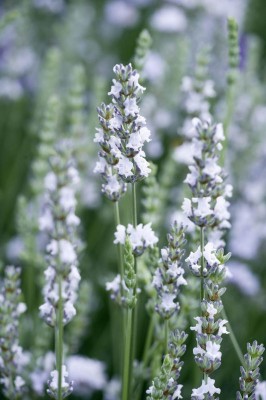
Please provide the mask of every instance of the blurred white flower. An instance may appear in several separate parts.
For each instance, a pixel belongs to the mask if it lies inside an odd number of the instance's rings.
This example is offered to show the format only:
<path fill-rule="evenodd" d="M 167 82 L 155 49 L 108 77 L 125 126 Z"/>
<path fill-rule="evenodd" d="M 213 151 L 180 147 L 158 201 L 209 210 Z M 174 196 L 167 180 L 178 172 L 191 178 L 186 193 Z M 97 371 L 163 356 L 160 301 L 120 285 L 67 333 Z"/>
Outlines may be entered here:
<path fill-rule="evenodd" d="M 105 17 L 108 22 L 114 25 L 122 27 L 128 27 L 133 26 L 137 23 L 139 18 L 139 14 L 135 7 L 127 2 L 120 0 L 113 0 L 115 1 L 110 1 L 106 4 L 105 9 Z"/>
<path fill-rule="evenodd" d="M 238 261 L 230 261 L 228 264 L 229 271 L 231 274 L 229 281 L 234 284 L 246 295 L 250 296 L 254 296 L 259 293 L 260 287 L 260 283 L 259 279 L 251 270 L 248 265 Z"/>
<path fill-rule="evenodd" d="M 105 372 L 105 364 L 101 361 L 78 355 L 74 355 L 67 358 L 66 363 L 69 375 L 69 379 L 75 381 L 74 389 L 74 393 L 81 394 L 86 394 L 90 391 L 99 390 L 103 390 L 107 384 L 107 380 Z"/>
<path fill-rule="evenodd" d="M 183 11 L 177 7 L 171 6 L 165 6 L 154 12 L 150 20 L 150 25 L 156 30 L 164 32 L 182 32 L 186 29 L 187 25 L 187 20 L 185 15 Z"/>

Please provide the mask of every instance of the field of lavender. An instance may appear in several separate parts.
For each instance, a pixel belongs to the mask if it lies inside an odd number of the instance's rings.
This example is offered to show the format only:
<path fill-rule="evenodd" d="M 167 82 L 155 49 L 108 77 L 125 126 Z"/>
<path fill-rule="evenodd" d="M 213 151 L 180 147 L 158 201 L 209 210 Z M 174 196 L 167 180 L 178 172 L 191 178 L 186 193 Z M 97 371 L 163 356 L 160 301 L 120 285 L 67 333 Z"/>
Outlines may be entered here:
<path fill-rule="evenodd" d="M 208 400 L 216 399 L 266 400 L 266 363 L 263 356 L 266 339 L 266 275 L 265 270 L 266 214 L 266 4 L 263 0 L 3 0 L 0 4 L 0 379 L 0 400 L 70 399 L 77 400 L 171 400 L 179 399 Z"/>

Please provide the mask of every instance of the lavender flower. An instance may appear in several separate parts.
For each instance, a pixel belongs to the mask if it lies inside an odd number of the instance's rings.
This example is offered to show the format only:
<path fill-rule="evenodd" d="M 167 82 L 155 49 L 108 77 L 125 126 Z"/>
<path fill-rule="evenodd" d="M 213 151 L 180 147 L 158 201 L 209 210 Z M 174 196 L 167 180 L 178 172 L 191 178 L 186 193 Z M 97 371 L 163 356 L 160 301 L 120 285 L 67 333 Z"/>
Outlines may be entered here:
<path fill-rule="evenodd" d="M 45 302 L 40 308 L 41 315 L 48 325 L 55 326 L 56 320 L 56 314 L 59 298 L 59 291 L 58 280 L 59 276 L 63 279 L 62 292 L 64 307 L 64 326 L 72 319 L 76 313 L 74 306 L 80 276 L 77 266 L 77 258 L 75 232 L 76 228 L 79 224 L 80 220 L 75 214 L 76 201 L 75 196 L 75 185 L 78 181 L 78 174 L 73 164 L 73 160 L 67 161 L 69 155 L 69 143 L 62 143 L 62 150 L 58 150 L 58 155 L 51 159 L 51 163 L 52 171 L 47 174 L 45 180 L 45 186 L 47 193 L 47 200 L 42 215 L 39 220 L 40 229 L 44 231 L 49 235 L 50 241 L 46 247 L 48 266 L 45 272 L 46 284 L 44 290 Z"/>
<path fill-rule="evenodd" d="M 146 248 L 150 247 L 152 248 L 158 241 L 158 239 L 154 233 L 151 227 L 151 223 L 145 225 L 141 224 L 137 225 L 135 229 L 130 223 L 127 227 L 122 225 L 118 225 L 115 233 L 115 237 L 114 244 L 120 244 L 118 243 L 125 245 L 127 235 L 132 247 L 134 255 L 138 256 L 142 255 Z"/>
<path fill-rule="evenodd" d="M 115 78 L 111 90 L 108 94 L 112 97 L 112 104 L 106 105 L 103 103 L 98 109 L 99 120 L 101 127 L 97 129 L 94 141 L 98 143 L 101 147 L 99 154 L 99 160 L 94 171 L 100 173 L 103 177 L 106 183 L 102 186 L 102 191 L 113 201 L 118 201 L 126 189 L 125 183 L 130 182 L 136 182 L 148 176 L 150 169 L 143 150 L 144 143 L 150 141 L 150 132 L 146 126 L 145 118 L 140 115 L 138 105 L 140 98 L 140 94 L 146 89 L 139 84 L 139 75 L 136 70 L 133 70 L 131 64 L 125 66 L 121 64 L 114 66 Z"/>
<path fill-rule="evenodd" d="M 222 148 L 221 142 L 224 138 L 222 124 L 212 125 L 208 122 L 203 122 L 195 117 L 192 122 L 195 128 L 195 136 L 192 141 L 194 147 L 193 156 L 194 162 L 189 167 L 190 171 L 185 180 L 189 186 L 193 195 L 192 199 L 185 198 L 183 204 L 182 208 L 186 216 L 195 224 L 201 228 L 212 227 L 212 236 L 219 245 L 225 244 L 221 240 L 224 230 L 231 226 L 229 221 L 230 215 L 228 209 L 229 203 L 226 199 L 232 195 L 232 186 L 224 184 L 225 175 L 224 171 L 218 164 L 218 160 L 219 152 Z"/>
<path fill-rule="evenodd" d="M 161 250 L 162 266 L 156 269 L 153 280 L 153 284 L 157 291 L 158 298 L 158 302 L 156 306 L 156 310 L 164 319 L 168 319 L 178 311 L 180 307 L 177 301 L 177 296 L 179 293 L 181 285 L 186 285 L 187 283 L 183 276 L 184 272 L 183 265 L 184 247 L 186 243 L 184 229 L 181 225 L 179 228 L 176 222 L 175 222 L 172 227 L 171 233 L 167 235 L 168 243 L 168 247 L 166 247 Z"/>

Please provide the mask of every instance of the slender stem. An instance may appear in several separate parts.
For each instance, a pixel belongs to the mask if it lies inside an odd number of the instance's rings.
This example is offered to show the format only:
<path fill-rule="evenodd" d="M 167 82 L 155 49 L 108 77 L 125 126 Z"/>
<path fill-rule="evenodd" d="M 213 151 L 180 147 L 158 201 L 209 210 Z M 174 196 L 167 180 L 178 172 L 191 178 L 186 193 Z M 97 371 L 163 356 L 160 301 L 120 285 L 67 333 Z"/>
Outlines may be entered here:
<path fill-rule="evenodd" d="M 237 355 L 242 365 L 245 366 L 246 364 L 244 357 L 237 340 L 231 325 L 229 321 L 226 313 L 224 308 L 223 307 L 222 314 L 223 318 L 227 320 L 228 322 L 228 327 L 230 335 L 229 335 L 234 348 Z"/>
<path fill-rule="evenodd" d="M 201 301 L 203 300 L 205 296 L 204 289 L 204 281 L 203 272 L 205 264 L 204 255 L 203 256 L 204 246 L 204 227 L 201 227 L 200 230 L 200 240 L 201 258 L 201 288 L 200 295 Z"/>
<path fill-rule="evenodd" d="M 62 288 L 62 276 L 60 273 L 59 276 L 58 288 L 59 292 L 59 298 L 57 315 L 56 332 L 56 338 L 55 342 L 56 348 L 56 368 L 58 372 L 58 400 L 62 400 L 63 399 L 62 394 L 62 376 L 63 354 L 63 309 Z"/>
<path fill-rule="evenodd" d="M 134 308 L 132 312 L 131 334 L 131 344 L 129 374 L 129 399 L 131 400 L 131 378 L 133 370 L 133 361 L 135 357 L 136 349 L 137 327 L 138 303 Z M 138 226 L 137 225 L 137 209 L 136 188 L 136 183 L 132 183 L 132 222 L 134 227 Z M 134 254 L 134 270 L 137 278 L 137 258 Z M 134 293 L 136 296 L 136 289 L 135 287 L 135 293 Z"/>
<path fill-rule="evenodd" d="M 131 363 L 131 351 L 132 329 L 132 309 L 128 309 L 127 312 L 127 321 L 126 334 L 125 343 L 124 360 L 123 377 L 122 398 L 122 400 L 129 400 L 130 398 L 130 391 L 131 381 L 130 377 Z"/>
<path fill-rule="evenodd" d="M 144 371 L 146 367 L 147 367 L 151 345 L 152 340 L 154 331 L 155 323 L 155 318 L 153 314 L 149 322 L 148 332 L 146 336 L 145 344 L 143 354 L 142 361 L 142 365 Z M 135 391 L 135 395 L 134 398 L 135 400 L 139 400 L 140 397 L 142 392 L 144 376 L 141 376 Z"/>
<path fill-rule="evenodd" d="M 230 124 L 232 120 L 234 109 L 234 104 L 235 94 L 234 85 L 232 84 L 230 85 L 229 85 L 227 89 L 226 100 L 226 112 L 223 125 L 224 127 L 224 133 L 225 139 L 223 143 L 223 148 L 221 154 L 221 165 L 224 165 L 225 161 L 225 156 L 227 151 L 228 143 L 228 131 Z"/>
<path fill-rule="evenodd" d="M 133 226 L 136 227 L 137 225 L 137 209 L 136 192 L 136 183 L 132 183 L 132 201 L 133 217 Z"/>
<path fill-rule="evenodd" d="M 164 334 L 165 332 L 164 343 L 164 348 L 165 356 L 168 352 L 168 342 L 169 326 L 169 321 L 167 318 L 165 321 L 165 330 Z"/>

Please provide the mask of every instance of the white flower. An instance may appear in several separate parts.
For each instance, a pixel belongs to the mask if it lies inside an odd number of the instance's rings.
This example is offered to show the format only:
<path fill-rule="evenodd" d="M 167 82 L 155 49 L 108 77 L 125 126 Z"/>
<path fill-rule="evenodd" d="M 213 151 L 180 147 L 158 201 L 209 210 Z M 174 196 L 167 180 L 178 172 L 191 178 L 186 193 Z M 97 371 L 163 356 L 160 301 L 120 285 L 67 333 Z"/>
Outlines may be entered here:
<path fill-rule="evenodd" d="M 182 209 L 187 217 L 191 217 L 192 215 L 192 209 L 191 200 L 187 198 L 184 198 L 183 204 L 182 205 Z"/>
<path fill-rule="evenodd" d="M 218 183 L 220 183 L 222 182 L 222 178 L 218 175 L 221 173 L 221 168 L 217 163 L 217 159 L 213 158 L 207 158 L 205 161 L 205 166 L 202 171 L 213 179 Z"/>
<path fill-rule="evenodd" d="M 46 176 L 44 180 L 44 185 L 45 189 L 46 189 L 52 192 L 56 190 L 57 186 L 57 178 L 54 172 L 49 172 Z"/>
<path fill-rule="evenodd" d="M 129 140 L 126 146 L 128 148 L 132 148 L 134 150 L 138 151 L 143 145 L 142 139 L 140 133 L 141 132 L 134 132 L 130 134 Z"/>
<path fill-rule="evenodd" d="M 144 126 L 140 128 L 140 133 L 143 144 L 145 142 L 150 142 L 151 140 L 151 133 L 149 129 L 145 126 Z"/>
<path fill-rule="evenodd" d="M 162 275 L 159 268 L 157 268 L 155 272 L 153 277 L 152 284 L 154 287 L 159 288 L 162 286 L 163 282 Z"/>
<path fill-rule="evenodd" d="M 134 86 L 137 90 L 137 91 L 142 93 L 147 89 L 145 88 L 139 84 L 139 77 L 140 79 L 139 73 L 135 72 L 135 73 L 130 75 L 128 82 L 130 86 Z"/>
<path fill-rule="evenodd" d="M 198 262 L 202 255 L 200 248 L 199 246 L 197 250 L 195 251 L 197 252 L 190 252 L 189 258 L 188 256 L 185 261 L 190 264 L 192 268 L 198 270 L 200 267 L 200 265 L 198 265 Z"/>
<path fill-rule="evenodd" d="M 116 166 L 117 169 L 119 174 L 125 176 L 126 178 L 133 175 L 132 169 L 133 167 L 133 163 L 127 158 L 122 155 L 121 155 L 118 163 Z"/>
<path fill-rule="evenodd" d="M 107 93 L 109 94 L 107 95 L 111 95 L 115 97 L 115 98 L 119 98 L 121 92 L 123 87 L 122 88 L 122 84 L 114 79 L 113 80 L 113 84 L 111 88 L 111 91 Z"/>
<path fill-rule="evenodd" d="M 153 28 L 159 31 L 166 32 L 180 32 L 185 30 L 187 25 L 187 20 L 185 15 L 182 10 L 176 7 L 172 6 L 164 6 L 153 14 L 151 18 L 151 24 Z"/>
<path fill-rule="evenodd" d="M 255 388 L 255 396 L 256 400 L 266 400 L 266 381 L 261 381 L 263 382 L 258 382 Z"/>
<path fill-rule="evenodd" d="M 51 315 L 53 311 L 53 307 L 50 303 L 46 302 L 44 304 L 39 307 L 41 317 L 42 316 L 44 316 Z"/>
<path fill-rule="evenodd" d="M 215 215 L 217 219 L 221 221 L 221 227 L 224 228 L 230 228 L 231 224 L 228 221 L 230 217 L 230 212 L 229 214 L 228 208 L 230 204 L 231 203 L 227 202 L 223 196 L 219 196 L 218 198 L 217 196 L 216 204 L 214 208 Z"/>
<path fill-rule="evenodd" d="M 117 225 L 117 229 L 115 233 L 115 237 L 114 244 L 125 244 L 126 238 L 126 227 L 120 224 L 121 225 Z"/>
<path fill-rule="evenodd" d="M 173 392 L 172 400 L 178 399 L 182 399 L 183 398 L 181 394 L 181 390 L 183 386 L 184 385 L 181 385 L 179 384 L 176 389 L 174 393 Z"/>
<path fill-rule="evenodd" d="M 146 177 L 148 176 L 151 171 L 149 164 L 145 158 L 139 153 L 134 158 L 134 160 L 137 166 L 140 171 L 140 175 Z"/>
<path fill-rule="evenodd" d="M 121 190 L 121 186 L 118 180 L 116 175 L 112 175 L 108 177 L 108 179 L 107 184 L 104 184 L 104 190 L 108 193 L 112 194 L 117 193 Z"/>
<path fill-rule="evenodd" d="M 216 125 L 215 133 L 213 137 L 213 139 L 214 139 L 216 143 L 220 141 L 224 141 L 225 139 L 223 128 L 223 125 L 220 123 Z"/>
<path fill-rule="evenodd" d="M 15 387 L 17 391 L 20 391 L 21 389 L 25 384 L 25 382 L 23 378 L 19 376 L 16 376 L 15 381 L 14 380 Z"/>
<path fill-rule="evenodd" d="M 147 223 L 149 224 L 144 225 L 142 231 L 142 235 L 143 239 L 145 242 L 145 246 L 151 247 L 158 242 L 158 239 L 154 233 L 151 227 L 151 223 Z"/>
<path fill-rule="evenodd" d="M 17 313 L 20 315 L 24 313 L 27 309 L 27 307 L 25 303 L 21 302 L 19 303 L 18 304 L 17 309 Z"/>
<path fill-rule="evenodd" d="M 68 369 L 69 375 L 69 379 L 75 382 L 74 388 L 74 392 L 82 394 L 86 394 L 90 389 L 97 390 L 103 390 L 107 382 L 105 371 L 105 364 L 99 360 L 91 359 L 86 357 L 75 355 L 67 358 L 66 363 Z"/>
<path fill-rule="evenodd" d="M 51 380 L 49 383 L 49 387 L 53 390 L 58 390 L 58 372 L 57 370 L 53 370 L 50 374 L 51 376 Z M 65 389 L 69 388 L 69 383 L 64 379 L 68 377 L 68 373 L 65 365 L 62 365 L 62 380 L 61 385 L 63 389 Z"/>
<path fill-rule="evenodd" d="M 71 301 L 67 301 L 64 305 L 64 316 L 66 320 L 66 321 L 70 321 L 76 314 L 76 310 Z"/>
<path fill-rule="evenodd" d="M 128 234 L 129 239 L 133 249 L 134 250 L 139 247 L 147 248 L 145 247 L 151 247 L 158 242 L 158 239 L 151 228 L 151 223 L 150 223 L 143 226 L 143 224 L 140 224 L 135 228 L 130 224 L 126 227 L 122 225 L 118 225 L 115 234 L 115 238 L 114 243 L 116 244 L 120 243 L 121 244 L 125 244 L 126 238 L 126 234 Z"/>
<path fill-rule="evenodd" d="M 222 354 L 220 351 L 220 345 L 215 343 L 211 341 L 207 341 L 206 346 L 206 356 L 212 360 L 219 359 L 220 361 Z"/>
<path fill-rule="evenodd" d="M 73 213 L 69 213 L 66 218 L 66 222 L 67 226 L 78 226 L 80 223 L 80 219 L 72 212 Z"/>
<path fill-rule="evenodd" d="M 217 335 L 220 336 L 222 336 L 224 334 L 229 334 L 230 332 L 229 333 L 224 325 L 229 322 L 226 320 L 219 320 L 219 326 Z"/>
<path fill-rule="evenodd" d="M 201 198 L 192 198 L 192 202 L 195 203 L 199 204 L 198 205 L 197 209 L 194 209 L 194 212 L 195 216 L 201 217 L 205 217 L 213 214 L 213 210 L 210 207 L 210 205 L 211 197 L 203 197 Z"/>
<path fill-rule="evenodd" d="M 208 303 L 207 306 L 207 311 L 209 315 L 210 319 L 211 318 L 215 317 L 213 316 L 217 314 L 217 309 L 214 307 L 213 303 Z"/>
<path fill-rule="evenodd" d="M 209 265 L 212 266 L 215 264 L 220 264 L 219 260 L 217 258 L 214 253 L 216 252 L 216 248 L 215 250 L 213 243 L 209 242 L 205 245 L 203 253 L 204 257 Z"/>
<path fill-rule="evenodd" d="M 204 380 L 202 380 L 202 386 L 196 389 L 193 389 L 192 393 L 192 397 L 193 396 L 197 397 L 198 400 L 202 400 L 206 397 L 203 395 L 208 394 L 210 394 L 212 397 L 215 393 L 220 394 L 221 390 L 218 388 L 217 388 L 214 386 L 215 380 L 210 378 L 211 377 L 207 377 L 207 381 L 206 384 Z"/>
<path fill-rule="evenodd" d="M 136 113 L 137 115 L 139 111 L 139 107 L 138 107 L 136 102 L 136 98 L 127 98 L 124 102 L 125 111 L 125 115 L 127 116 L 132 115 L 130 116 L 135 116 Z"/>
<path fill-rule="evenodd" d="M 214 89 L 214 82 L 212 80 L 208 80 L 204 82 L 203 90 L 203 95 L 208 98 L 212 98 L 216 96 L 216 93 Z"/>
<path fill-rule="evenodd" d="M 198 333 L 202 333 L 202 319 L 200 317 L 196 317 L 194 318 L 197 322 L 196 326 L 192 327 L 190 327 L 190 329 L 196 331 Z"/>
<path fill-rule="evenodd" d="M 110 128 L 113 129 L 120 129 L 122 125 L 123 120 L 121 115 L 116 114 L 109 120 L 110 126 Z"/>
<path fill-rule="evenodd" d="M 77 202 L 75 197 L 75 193 L 73 189 L 69 187 L 64 187 L 59 190 L 59 203 L 62 208 L 65 212 L 68 212 L 74 208 L 75 208 Z"/>
<path fill-rule="evenodd" d="M 187 183 L 192 186 L 195 186 L 197 182 L 199 175 L 198 170 L 194 167 L 196 166 L 189 166 L 189 171 L 190 169 L 191 173 L 187 174 L 187 176 L 185 180 L 184 179 L 184 183 Z"/>
<path fill-rule="evenodd" d="M 118 275 L 110 282 L 106 282 L 106 290 L 109 291 L 116 293 L 118 293 L 120 289 L 121 281 L 121 277 L 122 276 Z"/>
<path fill-rule="evenodd" d="M 107 169 L 108 165 L 105 159 L 101 157 L 100 157 L 98 161 L 96 163 L 95 167 L 93 171 L 95 173 L 99 173 L 101 174 L 106 172 L 106 167 Z"/>
<path fill-rule="evenodd" d="M 53 239 L 47 246 L 47 252 L 51 254 L 52 256 L 56 256 L 58 253 L 58 245 L 59 247 L 59 253 L 60 261 L 64 263 L 68 263 L 71 264 L 76 262 L 77 260 L 77 256 L 73 246 L 70 242 L 64 239 L 59 240 L 59 242 Z"/>
<path fill-rule="evenodd" d="M 103 143 L 104 141 L 104 133 L 102 128 L 96 128 L 96 134 L 95 132 L 94 142 L 97 143 Z"/>
<path fill-rule="evenodd" d="M 39 223 L 39 228 L 41 231 L 45 231 L 48 232 L 52 231 L 54 227 L 54 223 L 52 214 L 50 210 L 51 209 L 46 208 L 45 209 L 38 221 Z"/>
<path fill-rule="evenodd" d="M 171 311 L 176 309 L 177 305 L 174 301 L 176 297 L 176 294 L 168 293 L 163 293 L 161 299 L 161 305 L 163 309 L 167 312 L 167 311 Z"/>

